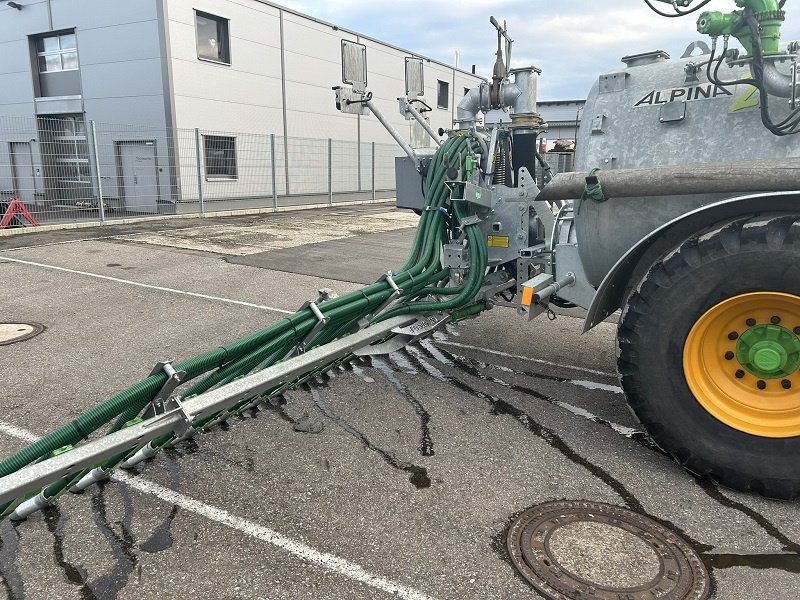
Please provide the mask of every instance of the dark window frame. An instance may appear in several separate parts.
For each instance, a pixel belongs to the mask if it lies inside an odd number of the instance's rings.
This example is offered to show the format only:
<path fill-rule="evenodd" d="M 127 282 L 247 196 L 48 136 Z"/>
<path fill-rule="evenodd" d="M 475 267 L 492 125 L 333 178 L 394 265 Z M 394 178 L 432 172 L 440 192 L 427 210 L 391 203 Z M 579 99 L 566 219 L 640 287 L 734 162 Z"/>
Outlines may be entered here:
<path fill-rule="evenodd" d="M 449 109 L 450 86 L 450 82 L 443 81 L 441 80 L 437 80 L 437 107 L 441 109 Z M 442 98 L 445 98 L 443 103 Z M 444 96 L 442 92 L 443 92 L 444 90 Z"/>
<path fill-rule="evenodd" d="M 238 180 L 238 165 L 236 147 L 236 136 L 209 134 L 203 134 L 203 152 L 205 179 L 209 181 L 230 180 Z M 211 152 L 218 153 L 211 156 Z"/>
<path fill-rule="evenodd" d="M 198 60 L 213 62 L 217 64 L 227 65 L 231 64 L 230 23 L 230 19 L 195 9 L 195 18 L 194 22 L 196 47 Z M 212 22 L 216 24 L 216 32 L 217 36 L 215 39 L 219 45 L 218 56 L 203 53 L 200 36 L 200 29 L 198 25 L 198 19 L 204 19 Z"/>

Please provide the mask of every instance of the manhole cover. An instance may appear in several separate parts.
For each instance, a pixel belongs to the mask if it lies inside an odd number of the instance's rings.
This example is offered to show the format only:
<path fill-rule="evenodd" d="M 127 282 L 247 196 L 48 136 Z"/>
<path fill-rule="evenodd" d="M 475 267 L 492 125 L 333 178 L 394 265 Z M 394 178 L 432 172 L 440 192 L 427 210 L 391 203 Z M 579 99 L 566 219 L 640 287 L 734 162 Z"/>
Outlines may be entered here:
<path fill-rule="evenodd" d="M 44 330 L 44 326 L 38 323 L 30 322 L 28 323 L 0 323 L 0 345 L 7 345 L 27 340 L 39 334 Z"/>
<path fill-rule="evenodd" d="M 688 544 L 671 531 L 653 520 L 621 507 L 593 502 L 560 501 L 543 504 L 526 511 L 513 522 L 508 534 L 507 545 L 514 565 L 539 592 L 552 599 L 638 600 L 642 599 L 699 600 L 707 598 L 710 586 L 709 575 L 699 558 Z"/>

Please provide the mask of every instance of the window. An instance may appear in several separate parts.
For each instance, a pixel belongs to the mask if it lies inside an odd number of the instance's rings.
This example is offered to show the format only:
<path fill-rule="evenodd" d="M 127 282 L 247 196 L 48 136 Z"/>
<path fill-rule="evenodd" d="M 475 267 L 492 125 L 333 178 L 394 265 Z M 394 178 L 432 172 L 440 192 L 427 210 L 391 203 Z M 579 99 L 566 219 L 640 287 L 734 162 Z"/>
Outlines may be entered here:
<path fill-rule="evenodd" d="M 447 109 L 449 105 L 449 83 L 444 81 L 438 80 L 437 93 L 437 107 Z"/>
<path fill-rule="evenodd" d="M 237 179 L 237 172 L 235 138 L 233 137 L 210 135 L 203 135 L 204 147 L 205 170 L 207 179 Z"/>
<path fill-rule="evenodd" d="M 230 52 L 228 20 L 206 13 L 196 11 L 196 34 L 198 58 L 214 61 L 230 65 Z"/>
<path fill-rule="evenodd" d="M 71 31 L 66 33 L 44 36 L 36 38 L 36 46 L 39 72 L 43 73 L 75 70 L 79 69 L 75 32 Z"/>

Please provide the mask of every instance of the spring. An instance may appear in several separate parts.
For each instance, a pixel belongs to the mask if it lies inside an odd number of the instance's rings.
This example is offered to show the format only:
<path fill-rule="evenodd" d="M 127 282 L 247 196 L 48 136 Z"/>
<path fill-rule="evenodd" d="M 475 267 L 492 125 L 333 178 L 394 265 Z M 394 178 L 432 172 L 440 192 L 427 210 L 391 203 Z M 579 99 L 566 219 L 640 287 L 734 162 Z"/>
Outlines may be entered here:
<path fill-rule="evenodd" d="M 495 168 L 492 183 L 501 185 L 505 185 L 506 180 L 507 158 L 507 154 L 502 150 L 497 153 L 495 160 Z"/>

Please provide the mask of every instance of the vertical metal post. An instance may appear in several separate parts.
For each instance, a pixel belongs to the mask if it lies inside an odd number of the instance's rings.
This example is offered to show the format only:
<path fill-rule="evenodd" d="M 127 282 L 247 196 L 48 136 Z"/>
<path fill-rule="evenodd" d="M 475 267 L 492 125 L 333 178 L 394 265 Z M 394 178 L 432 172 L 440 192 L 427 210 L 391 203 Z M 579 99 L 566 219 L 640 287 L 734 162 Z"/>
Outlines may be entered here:
<path fill-rule="evenodd" d="M 328 137 L 328 202 L 329 206 L 332 206 L 333 200 L 333 178 L 332 155 L 332 139 Z"/>
<path fill-rule="evenodd" d="M 204 208 L 203 185 L 201 151 L 201 145 L 200 132 L 198 128 L 195 128 L 195 139 L 196 161 L 196 168 L 198 192 L 199 212 L 200 216 L 204 216 L 205 212 Z"/>
<path fill-rule="evenodd" d="M 278 206 L 277 192 L 276 169 L 276 152 L 275 135 L 271 133 L 270 137 L 271 155 L 270 154 L 271 162 L 272 197 L 273 209 L 277 212 Z"/>
<path fill-rule="evenodd" d="M 101 223 L 105 223 L 104 200 L 102 185 L 102 181 L 100 169 L 100 161 L 98 151 L 98 149 L 95 122 L 94 120 L 90 120 L 90 128 L 92 140 L 92 146 L 94 162 L 94 169 L 97 179 L 97 187 L 99 199 L 98 209 L 99 211 L 99 219 Z"/>
<path fill-rule="evenodd" d="M 371 142 L 371 183 L 372 197 L 373 203 L 376 199 L 376 147 L 375 142 Z"/>

